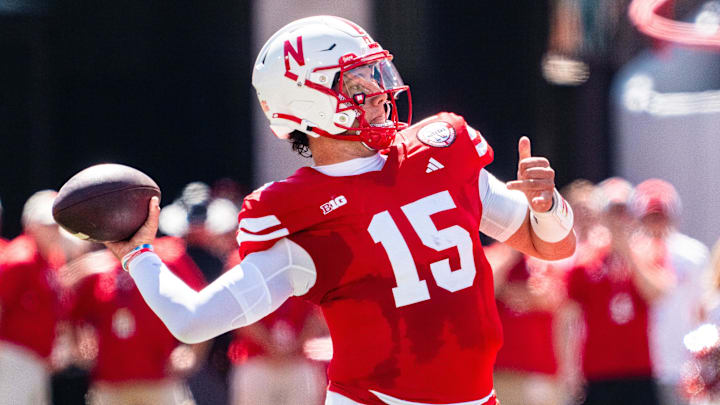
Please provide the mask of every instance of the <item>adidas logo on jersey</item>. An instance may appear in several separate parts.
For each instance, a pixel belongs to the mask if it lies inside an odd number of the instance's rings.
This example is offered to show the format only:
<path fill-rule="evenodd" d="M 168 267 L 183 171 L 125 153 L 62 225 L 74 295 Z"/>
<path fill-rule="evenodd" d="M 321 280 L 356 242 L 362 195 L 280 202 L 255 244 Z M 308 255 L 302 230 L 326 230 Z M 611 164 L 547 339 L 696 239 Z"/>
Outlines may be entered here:
<path fill-rule="evenodd" d="M 430 173 L 444 168 L 444 165 L 443 165 L 435 159 L 431 157 L 428 162 L 426 169 L 426 173 Z"/>
<path fill-rule="evenodd" d="M 347 204 L 347 200 L 345 196 L 342 195 L 335 198 L 320 206 L 324 216 L 336 209 L 346 204 Z"/>

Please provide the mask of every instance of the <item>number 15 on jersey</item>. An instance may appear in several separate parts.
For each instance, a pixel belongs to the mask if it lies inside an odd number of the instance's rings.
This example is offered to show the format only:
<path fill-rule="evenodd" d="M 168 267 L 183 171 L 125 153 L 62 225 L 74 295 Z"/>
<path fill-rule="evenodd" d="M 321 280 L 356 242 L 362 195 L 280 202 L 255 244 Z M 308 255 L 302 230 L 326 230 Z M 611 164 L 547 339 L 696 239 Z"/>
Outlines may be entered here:
<path fill-rule="evenodd" d="M 432 214 L 457 208 L 448 191 L 441 191 L 400 207 L 425 246 L 440 251 L 455 247 L 458 251 L 461 269 L 451 270 L 448 258 L 431 263 L 430 266 L 433 277 L 438 286 L 452 293 L 472 286 L 476 273 L 471 236 L 465 229 L 457 225 L 438 230 L 430 218 Z M 387 254 L 397 283 L 393 290 L 396 308 L 431 299 L 426 280 L 420 280 L 415 262 L 407 244 L 390 213 L 386 210 L 374 215 L 367 229 L 375 243 L 381 243 Z"/>

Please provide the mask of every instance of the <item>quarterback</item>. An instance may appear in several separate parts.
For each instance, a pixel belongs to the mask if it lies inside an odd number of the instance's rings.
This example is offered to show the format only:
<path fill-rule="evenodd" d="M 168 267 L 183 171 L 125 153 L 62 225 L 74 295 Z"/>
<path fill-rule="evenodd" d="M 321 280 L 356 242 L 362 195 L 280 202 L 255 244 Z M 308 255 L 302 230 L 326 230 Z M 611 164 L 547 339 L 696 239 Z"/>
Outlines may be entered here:
<path fill-rule="evenodd" d="M 239 217 L 238 240 L 242 262 L 198 293 L 171 273 L 152 250 L 159 211 L 157 199 L 151 200 L 148 221 L 129 242 L 107 243 L 130 273 L 146 301 L 178 339 L 190 343 L 206 340 L 229 330 L 250 324 L 273 312 L 291 296 L 300 296 L 321 308 L 331 332 L 334 354 L 330 364 L 327 405 L 390 404 L 436 404 L 495 405 L 492 377 L 493 362 L 503 337 L 494 301 L 492 274 L 479 239 L 480 231 L 525 253 L 544 259 L 561 259 L 574 253 L 573 212 L 555 189 L 554 173 L 547 159 L 531 155 L 530 139 L 519 139 L 518 179 L 503 184 L 484 168 L 493 161 L 493 150 L 480 133 L 469 126 L 461 116 L 443 112 L 410 126 L 410 117 L 400 117 L 397 100 L 403 95 L 411 106 L 409 90 L 392 63 L 392 57 L 360 27 L 345 19 L 322 15 L 292 22 L 275 33 L 262 48 L 255 63 L 252 81 L 273 134 L 293 142 L 293 148 L 312 155 L 314 166 L 301 168 L 289 178 L 266 185 L 246 197 Z"/>

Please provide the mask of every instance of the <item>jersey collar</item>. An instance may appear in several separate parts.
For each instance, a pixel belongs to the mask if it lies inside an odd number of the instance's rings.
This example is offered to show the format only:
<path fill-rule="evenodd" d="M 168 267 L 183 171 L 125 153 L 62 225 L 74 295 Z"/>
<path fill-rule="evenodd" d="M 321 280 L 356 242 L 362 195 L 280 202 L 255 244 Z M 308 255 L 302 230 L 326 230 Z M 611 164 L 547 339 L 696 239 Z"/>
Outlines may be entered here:
<path fill-rule="evenodd" d="M 386 161 L 387 157 L 378 153 L 371 156 L 362 158 L 357 158 L 338 163 L 318 166 L 310 166 L 315 170 L 327 176 L 336 177 L 357 175 L 369 172 L 382 170 Z"/>

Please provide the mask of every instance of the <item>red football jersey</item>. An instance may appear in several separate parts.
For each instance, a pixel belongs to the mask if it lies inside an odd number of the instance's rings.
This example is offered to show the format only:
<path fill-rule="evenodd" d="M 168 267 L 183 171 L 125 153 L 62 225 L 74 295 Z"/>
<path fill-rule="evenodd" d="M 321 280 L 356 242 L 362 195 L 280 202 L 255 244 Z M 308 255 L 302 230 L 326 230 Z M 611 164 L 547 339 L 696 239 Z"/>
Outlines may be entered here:
<path fill-rule="evenodd" d="M 120 262 L 108 251 L 93 254 L 93 264 L 97 273 L 83 279 L 77 287 L 71 314 L 74 321 L 87 323 L 95 329 L 98 342 L 98 353 L 92 373 L 95 381 L 119 382 L 142 380 L 150 381 L 164 379 L 167 375 L 167 368 L 169 356 L 178 343 L 161 321 L 146 304 L 129 274 L 121 269 Z M 175 238 L 160 238 L 155 241 L 155 250 L 171 270 L 192 288 L 199 291 L 204 285 L 202 274 L 185 252 L 183 242 Z"/>
<path fill-rule="evenodd" d="M 548 310 L 532 309 L 525 311 L 517 311 L 497 299 L 498 312 L 503 326 L 503 334 L 504 340 L 502 348 L 498 353 L 495 366 L 496 370 L 514 370 L 554 375 L 557 371 L 557 363 L 554 344 L 553 331 L 554 313 Z M 520 283 L 527 284 L 531 276 L 527 261 L 524 257 L 508 272 L 507 283 Z M 554 293 L 563 294 L 563 291 L 554 291 Z"/>
<path fill-rule="evenodd" d="M 0 259 L 0 339 L 27 348 L 45 359 L 51 353 L 55 336 L 55 328 L 62 315 L 59 287 L 56 278 L 55 270 L 38 252 L 35 242 L 28 235 L 21 235 L 13 240 L 6 246 Z"/>
<path fill-rule="evenodd" d="M 457 115 L 442 113 L 417 124 L 400 133 L 386 153 L 386 161 L 382 170 L 341 177 L 327 176 L 310 167 L 301 168 L 288 179 L 267 185 L 247 197 L 241 210 L 238 238 L 241 256 L 270 247 L 280 238 L 288 237 L 309 252 L 317 268 L 317 282 L 304 297 L 321 306 L 332 336 L 334 355 L 329 367 L 330 389 L 357 401 L 368 404 L 383 404 L 370 390 L 415 402 L 442 403 L 478 400 L 488 395 L 492 388 L 492 366 L 501 341 L 501 329 L 494 300 L 492 275 L 479 239 L 479 227 L 482 209 L 478 188 L 478 177 L 481 169 L 493 160 L 493 152 L 484 139 Z"/>
<path fill-rule="evenodd" d="M 580 304 L 583 311 L 586 328 L 586 337 L 583 349 L 583 370 L 587 380 L 596 380 L 652 376 L 652 370 L 648 339 L 648 304 L 640 295 L 633 283 L 629 271 L 621 261 L 614 259 L 613 255 L 607 254 L 571 270 L 568 276 L 568 296 Z M 612 265 L 620 268 L 611 269 Z"/>

